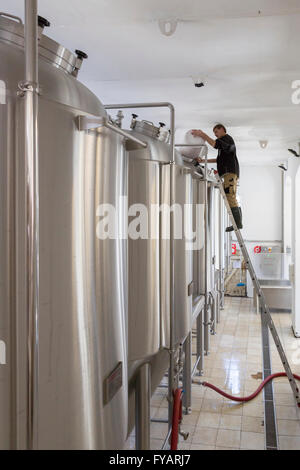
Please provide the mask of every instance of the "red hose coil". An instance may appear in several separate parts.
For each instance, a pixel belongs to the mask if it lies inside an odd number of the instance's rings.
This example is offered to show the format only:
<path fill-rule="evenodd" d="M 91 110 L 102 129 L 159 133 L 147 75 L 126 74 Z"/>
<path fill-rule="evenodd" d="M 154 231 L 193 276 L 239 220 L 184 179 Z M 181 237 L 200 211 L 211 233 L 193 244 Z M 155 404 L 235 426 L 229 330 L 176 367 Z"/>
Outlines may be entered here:
<path fill-rule="evenodd" d="M 177 450 L 178 442 L 179 429 L 179 425 L 182 419 L 182 389 L 179 388 L 175 390 L 173 398 L 173 412 L 172 421 L 171 442 L 171 450 Z"/>
<path fill-rule="evenodd" d="M 267 383 L 275 378 L 286 376 L 286 372 L 279 372 L 281 373 L 276 373 L 272 374 L 265 379 L 260 385 L 257 390 L 250 395 L 245 397 L 239 397 L 233 396 L 223 391 L 214 385 L 207 382 L 202 382 L 202 385 L 211 389 L 228 399 L 239 402 L 247 402 L 255 398 L 261 391 Z M 299 381 L 300 381 L 300 377 L 299 375 L 293 374 L 294 378 Z"/>

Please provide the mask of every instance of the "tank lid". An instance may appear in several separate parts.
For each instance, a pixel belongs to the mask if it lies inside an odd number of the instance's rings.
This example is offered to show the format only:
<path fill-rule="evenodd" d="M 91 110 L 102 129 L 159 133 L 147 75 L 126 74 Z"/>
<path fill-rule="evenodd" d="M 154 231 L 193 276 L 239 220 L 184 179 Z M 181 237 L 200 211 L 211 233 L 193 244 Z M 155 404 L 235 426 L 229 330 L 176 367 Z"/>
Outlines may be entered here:
<path fill-rule="evenodd" d="M 77 56 L 61 45 L 43 34 L 43 28 L 48 25 L 48 21 L 39 17 L 39 24 L 38 32 L 39 36 L 39 55 L 49 62 L 71 74 L 73 74 L 75 68 L 78 67 L 78 60 Z M 11 43 L 20 47 L 24 48 L 24 25 L 21 19 L 12 15 L 0 12 L 0 40 L 9 43 Z"/>

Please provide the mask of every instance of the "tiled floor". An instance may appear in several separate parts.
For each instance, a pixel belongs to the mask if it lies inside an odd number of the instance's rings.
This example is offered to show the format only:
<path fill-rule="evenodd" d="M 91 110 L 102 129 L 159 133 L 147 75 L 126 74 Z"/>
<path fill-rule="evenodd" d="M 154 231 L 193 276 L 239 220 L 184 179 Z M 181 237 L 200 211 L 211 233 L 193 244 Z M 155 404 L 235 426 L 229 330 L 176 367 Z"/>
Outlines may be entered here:
<path fill-rule="evenodd" d="M 205 359 L 204 377 L 195 376 L 195 382 L 206 380 L 234 395 L 246 396 L 252 393 L 261 382 L 262 362 L 261 325 L 260 316 L 255 313 L 250 298 L 226 298 L 225 308 L 221 313 L 221 319 L 216 335 L 211 337 L 210 353 Z M 256 450 L 265 449 L 263 393 L 250 402 L 241 404 L 225 399 L 213 391 L 194 382 L 193 387 L 192 413 L 184 416 L 182 430 L 190 434 L 185 442 L 181 436 L 179 449 L 200 450 L 220 450 L 245 449 Z M 279 443 L 280 449 L 300 449 L 300 414 L 294 403 L 293 396 L 286 378 L 279 378 L 274 383 L 274 387 Z M 293 337 L 291 329 L 291 315 L 275 313 L 273 318 L 288 355 L 293 371 L 300 375 L 300 341 Z M 167 418 L 167 402 L 165 397 L 166 389 L 158 389 L 152 399 L 152 416 L 156 418 Z M 160 449 L 166 435 L 167 425 L 159 423 L 151 423 L 151 448 Z M 283 370 L 278 354 L 270 337 L 272 356 L 272 368 L 274 372 Z M 128 442 L 128 448 L 135 446 L 132 437 Z"/>

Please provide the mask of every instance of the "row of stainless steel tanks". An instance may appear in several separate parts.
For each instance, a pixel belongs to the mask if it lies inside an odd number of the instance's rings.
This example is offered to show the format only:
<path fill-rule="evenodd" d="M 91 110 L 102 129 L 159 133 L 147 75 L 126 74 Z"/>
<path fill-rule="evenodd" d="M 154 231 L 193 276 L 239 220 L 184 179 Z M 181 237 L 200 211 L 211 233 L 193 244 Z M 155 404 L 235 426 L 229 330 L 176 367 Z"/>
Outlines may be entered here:
<path fill-rule="evenodd" d="M 20 19 L 0 13 L 0 147 L 0 225 L 1 283 L 0 343 L 2 354 L 0 364 L 0 448 L 79 449 L 121 449 L 134 425 L 146 427 L 150 416 L 135 416 L 146 410 L 149 403 L 138 403 L 152 393 L 169 370 L 169 393 L 182 379 L 181 364 L 192 358 L 182 354 L 182 346 L 199 314 L 203 315 L 199 327 L 200 348 L 197 370 L 201 372 L 204 354 L 209 351 L 209 332 L 214 333 L 222 304 L 224 260 L 224 208 L 213 177 L 196 168 L 173 147 L 174 136 L 163 128 L 133 117 L 131 131 L 122 131 L 120 119 L 112 120 L 98 98 L 76 79 L 84 55 L 79 51 L 75 55 L 42 33 L 46 23 L 41 19 L 38 27 L 39 71 L 38 154 L 39 242 L 37 249 L 39 275 L 35 288 L 38 293 L 38 318 L 35 351 L 28 346 L 31 324 L 28 314 L 27 284 L 31 281 L 27 255 L 28 219 L 27 171 L 24 156 L 24 143 L 27 139 L 22 82 L 24 75 L 24 26 Z M 172 202 L 183 210 L 182 227 L 195 231 L 197 223 L 205 243 L 191 250 L 186 236 L 174 238 L 174 212 L 150 211 L 151 206 L 168 205 Z M 133 238 L 124 236 L 128 223 L 139 213 L 137 204 L 150 209 L 147 224 L 150 237 Z M 111 207 L 117 236 L 103 235 L 104 219 Z M 32 372 L 32 354 L 36 355 L 37 373 Z M 163 236 L 169 225 L 171 237 Z M 32 401 L 32 382 L 36 392 Z M 144 446 L 142 437 L 138 446 Z M 34 422 L 30 402 L 34 409 Z"/>

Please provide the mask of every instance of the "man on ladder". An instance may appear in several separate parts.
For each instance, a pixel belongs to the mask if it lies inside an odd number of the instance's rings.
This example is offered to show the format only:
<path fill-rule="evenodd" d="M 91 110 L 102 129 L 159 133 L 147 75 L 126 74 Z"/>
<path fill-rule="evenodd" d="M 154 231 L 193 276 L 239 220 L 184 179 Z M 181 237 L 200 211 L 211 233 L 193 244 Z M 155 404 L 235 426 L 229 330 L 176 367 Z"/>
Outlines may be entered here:
<path fill-rule="evenodd" d="M 237 186 L 239 175 L 239 164 L 237 159 L 235 142 L 231 136 L 227 134 L 225 126 L 221 124 L 216 124 L 213 130 L 217 140 L 211 138 L 201 130 L 192 130 L 192 135 L 203 138 L 206 141 L 214 148 L 218 149 L 218 155 L 216 159 L 210 159 L 206 161 L 209 163 L 217 163 L 217 168 L 220 178 L 223 178 L 223 184 L 225 193 L 238 229 L 243 228 L 242 223 L 242 213 L 237 201 L 236 194 L 237 196 Z M 231 226 L 226 228 L 226 233 L 234 230 L 233 226 Z M 198 161 L 203 163 L 204 159 L 198 159 Z"/>

